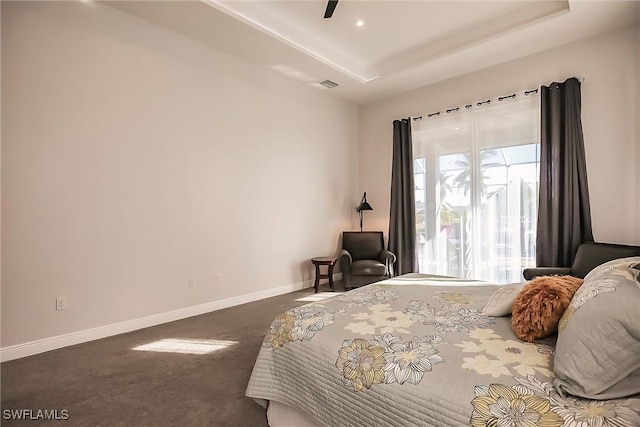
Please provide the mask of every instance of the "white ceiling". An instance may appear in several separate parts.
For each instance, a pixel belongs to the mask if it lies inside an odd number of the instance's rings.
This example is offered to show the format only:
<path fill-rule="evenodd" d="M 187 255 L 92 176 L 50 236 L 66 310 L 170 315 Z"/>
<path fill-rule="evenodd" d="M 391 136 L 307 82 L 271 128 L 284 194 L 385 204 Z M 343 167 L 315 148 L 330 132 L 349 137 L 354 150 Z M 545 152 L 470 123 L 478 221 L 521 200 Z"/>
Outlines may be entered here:
<path fill-rule="evenodd" d="M 340 0 L 331 19 L 323 19 L 327 2 L 322 0 L 288 1 L 262 0 L 203 0 L 199 1 L 106 1 L 112 6 L 283 74 L 360 105 L 446 79 L 638 22 L 640 15 L 640 1 L 539 1 L 372 1 Z M 338 87 L 327 89 L 318 84 L 327 79 L 336 82 Z M 365 23 L 361 28 L 354 25 L 359 19 Z"/>

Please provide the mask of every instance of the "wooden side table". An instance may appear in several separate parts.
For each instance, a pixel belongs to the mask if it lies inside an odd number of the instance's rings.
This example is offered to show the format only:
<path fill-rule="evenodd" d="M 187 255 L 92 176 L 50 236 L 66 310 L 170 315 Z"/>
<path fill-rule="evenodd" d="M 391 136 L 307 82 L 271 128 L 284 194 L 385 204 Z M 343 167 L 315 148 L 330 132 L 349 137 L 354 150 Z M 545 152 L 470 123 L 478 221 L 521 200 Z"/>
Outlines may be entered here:
<path fill-rule="evenodd" d="M 334 257 L 315 257 L 310 259 L 315 267 L 315 280 L 314 284 L 315 292 L 316 294 L 318 291 L 320 279 L 328 278 L 331 290 L 335 291 L 333 279 L 333 269 L 338 259 Z M 320 274 L 320 266 L 327 266 L 327 274 Z"/>

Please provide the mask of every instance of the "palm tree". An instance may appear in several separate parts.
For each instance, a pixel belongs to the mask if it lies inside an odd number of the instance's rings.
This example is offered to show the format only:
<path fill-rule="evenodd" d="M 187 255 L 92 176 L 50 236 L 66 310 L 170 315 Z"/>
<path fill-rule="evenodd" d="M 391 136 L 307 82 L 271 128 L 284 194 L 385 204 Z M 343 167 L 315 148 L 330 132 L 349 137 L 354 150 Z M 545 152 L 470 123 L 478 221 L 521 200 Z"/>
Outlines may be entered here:
<path fill-rule="evenodd" d="M 457 222 L 460 224 L 460 249 L 462 249 L 462 262 L 459 267 L 462 273 L 465 277 L 469 277 L 471 273 L 471 246 L 465 243 L 464 237 L 470 235 L 472 223 L 470 215 L 464 213 L 460 216 L 454 212 L 454 208 L 448 202 L 444 202 L 440 204 L 439 212 L 441 229 L 449 226 Z M 472 165 L 469 151 L 459 154 L 463 157 L 455 161 L 454 164 L 459 167 L 459 172 L 455 174 L 445 172 L 441 173 L 440 186 L 440 200 L 445 201 L 447 193 L 451 194 L 455 189 L 462 189 L 465 197 L 471 192 L 472 184 Z M 488 186 L 483 184 L 489 179 L 488 172 L 488 168 L 501 166 L 503 164 L 493 160 L 499 156 L 497 150 L 483 150 L 480 154 L 480 165 L 482 172 L 483 185 L 481 186 L 482 196 L 488 199 L 495 195 L 499 190 L 488 191 Z"/>

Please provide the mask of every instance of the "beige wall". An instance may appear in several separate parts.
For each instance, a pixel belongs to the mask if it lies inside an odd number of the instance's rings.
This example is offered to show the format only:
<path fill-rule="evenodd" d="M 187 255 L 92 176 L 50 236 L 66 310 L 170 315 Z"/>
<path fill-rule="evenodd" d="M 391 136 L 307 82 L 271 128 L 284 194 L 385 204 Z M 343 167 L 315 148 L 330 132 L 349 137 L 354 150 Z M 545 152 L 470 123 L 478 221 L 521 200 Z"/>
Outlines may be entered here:
<path fill-rule="evenodd" d="M 2 3 L 2 343 L 5 347 L 288 285 L 302 286 L 313 278 L 309 257 L 334 253 L 341 230 L 354 224 L 353 204 L 357 201 L 357 108 L 322 91 L 238 59 L 103 5 L 77 2 Z M 68 297 L 68 310 L 55 311 L 55 298 Z M 188 278 L 194 278 L 194 286 L 189 289 Z"/>
<path fill-rule="evenodd" d="M 368 216 L 370 227 L 388 231 L 389 194 L 391 169 L 392 135 L 392 120 L 405 117 L 422 115 L 431 112 L 546 84 L 578 75 L 586 79 L 582 86 L 582 119 L 585 144 L 594 236 L 597 241 L 640 244 L 640 179 L 638 161 L 640 155 L 639 114 L 639 27 L 635 26 L 546 51 L 484 70 L 465 75 L 364 106 L 359 109 L 359 185 L 368 195 L 376 210 Z"/>
<path fill-rule="evenodd" d="M 2 161 L 1 166 L 2 244 L 1 346 L 7 347 L 289 285 L 300 286 L 312 279 L 308 258 L 336 251 L 340 230 L 357 226 L 353 207 L 364 190 L 376 211 L 365 213 L 365 229 L 388 230 L 392 120 L 461 104 L 578 75 L 587 78 L 583 86 L 583 118 L 595 236 L 600 241 L 640 243 L 639 110 L 639 62 L 640 28 L 636 27 L 589 39 L 380 101 L 358 109 L 327 94 L 99 4 L 2 2 Z M 69 309 L 56 312 L 53 305 L 57 296 L 67 296 Z M 194 278 L 194 288 L 188 288 L 188 277 Z"/>

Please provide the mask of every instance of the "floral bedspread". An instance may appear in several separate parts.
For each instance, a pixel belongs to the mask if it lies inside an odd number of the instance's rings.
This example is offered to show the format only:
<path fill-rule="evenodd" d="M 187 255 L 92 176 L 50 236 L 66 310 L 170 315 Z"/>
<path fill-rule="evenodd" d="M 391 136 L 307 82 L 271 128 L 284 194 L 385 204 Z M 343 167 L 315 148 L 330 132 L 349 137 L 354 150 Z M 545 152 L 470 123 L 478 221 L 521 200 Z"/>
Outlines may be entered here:
<path fill-rule="evenodd" d="M 245 394 L 261 403 L 272 400 L 293 406 L 323 426 L 451 426 L 602 427 L 640 426 L 640 396 L 627 399 L 594 401 L 559 395 L 552 386 L 554 339 L 532 344 L 518 340 L 511 330 L 510 317 L 495 318 L 483 315 L 482 308 L 497 286 L 459 279 L 411 274 L 388 280 L 293 309 L 279 315 L 268 329 Z"/>

